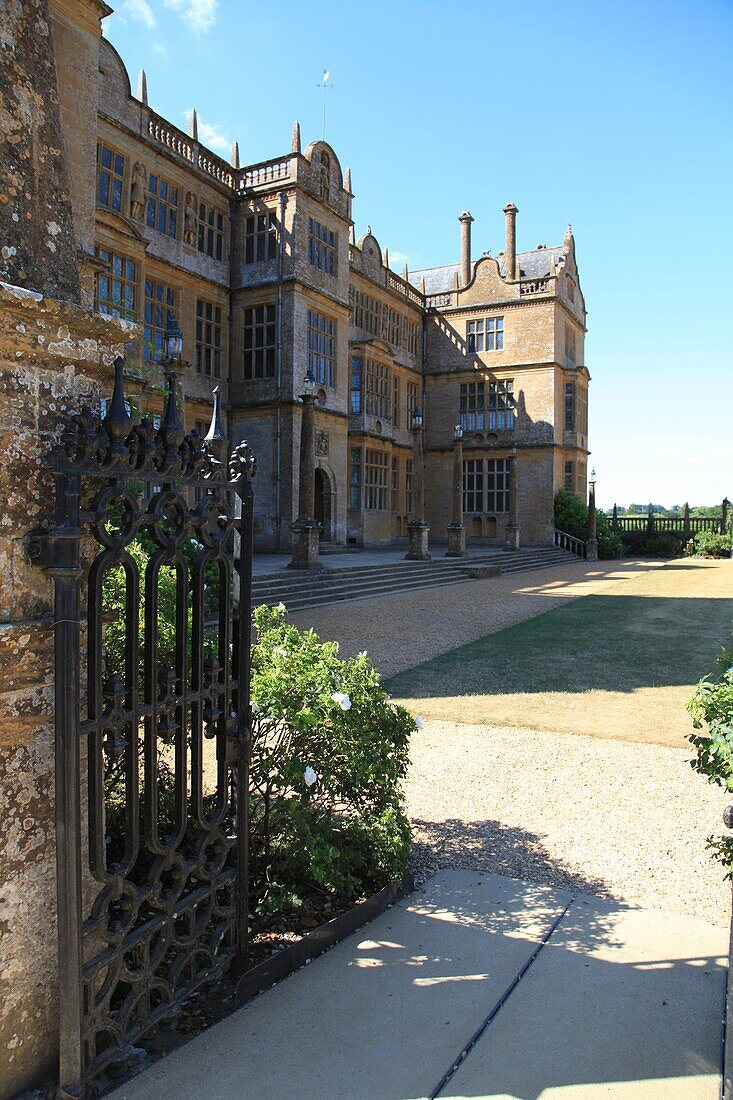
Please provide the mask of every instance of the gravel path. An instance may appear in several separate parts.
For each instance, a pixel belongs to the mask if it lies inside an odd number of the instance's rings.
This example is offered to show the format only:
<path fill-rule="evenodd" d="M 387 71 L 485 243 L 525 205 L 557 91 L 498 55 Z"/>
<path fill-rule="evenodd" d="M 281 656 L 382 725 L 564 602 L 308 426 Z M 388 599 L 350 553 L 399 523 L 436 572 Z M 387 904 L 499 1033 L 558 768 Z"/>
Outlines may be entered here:
<path fill-rule="evenodd" d="M 444 866 L 487 870 L 524 880 L 570 888 L 655 908 L 690 914 L 716 924 L 727 925 L 730 918 L 730 886 L 705 850 L 705 836 L 722 830 L 721 814 L 730 797 L 708 784 L 689 767 L 690 752 L 661 746 L 602 740 L 574 735 L 427 721 L 412 743 L 412 765 L 406 786 L 408 812 L 414 827 L 413 871 L 419 884 Z"/>
<path fill-rule="evenodd" d="M 722 829 L 721 813 L 729 798 L 691 771 L 687 749 L 592 738 L 574 734 L 473 725 L 468 714 L 451 723 L 429 719 L 412 741 L 412 764 L 406 787 L 408 809 L 414 828 L 413 870 L 419 883 L 444 866 L 486 869 L 517 878 L 581 890 L 651 907 L 696 915 L 715 924 L 727 925 L 730 914 L 730 886 L 705 849 L 705 837 Z M 366 649 L 383 675 L 389 676 L 451 649 L 534 616 L 579 596 L 603 591 L 662 563 L 642 562 L 578 563 L 563 567 L 303 611 L 291 616 L 300 627 L 313 626 L 324 639 L 338 639 L 345 655 Z"/>
<path fill-rule="evenodd" d="M 476 580 L 435 588 L 333 604 L 292 613 L 291 620 L 300 628 L 313 627 L 323 640 L 339 640 L 343 656 L 351 656 L 363 650 L 368 650 L 374 664 L 385 678 L 459 646 L 543 613 L 560 604 L 591 593 L 603 593 L 608 587 L 662 565 L 658 562 L 605 562 L 589 563 L 578 561 L 556 568 L 545 568 L 512 575 Z"/>

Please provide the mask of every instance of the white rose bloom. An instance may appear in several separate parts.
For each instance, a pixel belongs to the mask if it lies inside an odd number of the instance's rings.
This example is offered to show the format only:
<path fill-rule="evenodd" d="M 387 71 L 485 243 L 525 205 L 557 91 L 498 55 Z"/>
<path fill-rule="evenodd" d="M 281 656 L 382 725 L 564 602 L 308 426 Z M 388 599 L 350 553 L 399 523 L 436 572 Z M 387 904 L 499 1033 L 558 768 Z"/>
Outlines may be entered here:
<path fill-rule="evenodd" d="M 280 612 L 286 612 L 286 606 L 281 600 L 276 606 L 276 610 Z"/>
<path fill-rule="evenodd" d="M 316 783 L 317 779 L 317 774 L 313 768 L 309 764 L 306 768 L 304 772 L 304 779 L 307 786 L 309 787 Z"/>
<path fill-rule="evenodd" d="M 287 657 L 287 650 L 282 647 L 275 647 L 273 650 L 273 655 L 280 657 Z"/>
<path fill-rule="evenodd" d="M 414 721 L 417 729 L 422 729 L 423 727 L 423 719 L 418 716 L 414 718 Z"/>
<path fill-rule="evenodd" d="M 343 711 L 348 711 L 352 705 L 349 697 L 347 693 L 339 692 L 334 692 L 331 696 L 332 701 L 336 702 L 340 706 Z"/>
<path fill-rule="evenodd" d="M 253 700 L 250 704 L 251 710 L 253 714 L 258 714 L 260 711 L 260 707 L 257 702 Z"/>

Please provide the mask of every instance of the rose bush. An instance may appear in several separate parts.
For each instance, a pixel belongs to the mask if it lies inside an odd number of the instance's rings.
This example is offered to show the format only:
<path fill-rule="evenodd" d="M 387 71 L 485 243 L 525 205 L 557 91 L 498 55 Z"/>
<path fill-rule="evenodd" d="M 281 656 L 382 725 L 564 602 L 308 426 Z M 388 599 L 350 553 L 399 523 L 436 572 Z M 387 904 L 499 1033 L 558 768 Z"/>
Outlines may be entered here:
<path fill-rule="evenodd" d="M 402 783 L 407 769 L 409 738 L 417 723 L 406 710 L 391 703 L 366 653 L 341 661 L 336 643 L 322 642 L 312 630 L 301 632 L 287 621 L 284 607 L 260 607 L 253 613 L 257 636 L 252 652 L 253 741 L 251 758 L 250 863 L 254 930 L 291 927 L 295 919 L 345 908 L 405 873 L 410 847 L 410 832 L 402 801 Z"/>

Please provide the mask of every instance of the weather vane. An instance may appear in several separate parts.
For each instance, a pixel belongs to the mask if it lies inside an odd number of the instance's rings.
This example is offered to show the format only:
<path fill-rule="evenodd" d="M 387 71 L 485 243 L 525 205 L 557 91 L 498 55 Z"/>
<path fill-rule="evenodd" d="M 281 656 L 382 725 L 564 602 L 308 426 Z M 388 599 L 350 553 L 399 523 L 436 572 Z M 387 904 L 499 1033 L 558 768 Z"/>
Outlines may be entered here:
<path fill-rule="evenodd" d="M 323 110 L 322 133 L 322 140 L 325 141 L 326 121 L 326 91 L 335 87 L 334 83 L 328 83 L 330 76 L 330 70 L 323 70 L 322 80 L 316 86 L 323 89 Z"/>

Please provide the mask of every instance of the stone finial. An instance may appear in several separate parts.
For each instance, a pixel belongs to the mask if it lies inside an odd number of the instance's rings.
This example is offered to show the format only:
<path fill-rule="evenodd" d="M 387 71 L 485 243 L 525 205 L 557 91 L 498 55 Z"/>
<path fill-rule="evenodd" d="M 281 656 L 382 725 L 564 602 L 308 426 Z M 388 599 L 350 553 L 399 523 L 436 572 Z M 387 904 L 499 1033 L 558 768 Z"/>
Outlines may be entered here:
<path fill-rule="evenodd" d="M 407 262 L 405 262 L 403 268 L 403 278 L 406 282 L 409 281 L 409 273 L 408 266 Z"/>
<path fill-rule="evenodd" d="M 198 125 L 197 112 L 195 108 L 192 108 L 189 118 L 188 134 L 194 141 L 198 141 Z"/>
<path fill-rule="evenodd" d="M 140 69 L 138 76 L 137 87 L 137 99 L 146 106 L 148 105 L 147 76 L 144 69 Z"/>
<path fill-rule="evenodd" d="M 355 240 L 355 228 L 352 222 L 349 228 L 349 241 L 350 245 L 355 245 L 356 241 Z"/>
<path fill-rule="evenodd" d="M 423 274 L 420 280 L 420 292 L 424 295 L 426 292 L 425 278 Z"/>
<path fill-rule="evenodd" d="M 300 125 L 298 121 L 294 121 L 292 129 L 291 148 L 291 153 L 301 153 L 301 140 Z"/>
<path fill-rule="evenodd" d="M 372 235 L 372 229 L 371 225 L 367 225 L 367 235 L 370 236 Z"/>
<path fill-rule="evenodd" d="M 237 140 L 232 143 L 230 162 L 232 167 L 236 169 L 240 169 L 240 161 L 239 146 Z"/>
<path fill-rule="evenodd" d="M 565 234 L 564 239 L 564 246 L 566 250 L 570 247 L 574 240 L 572 230 L 572 225 L 568 223 Z"/>
<path fill-rule="evenodd" d="M 383 258 L 385 268 L 389 268 L 389 252 L 387 247 L 384 247 Z"/>
<path fill-rule="evenodd" d="M 352 190 L 351 171 L 350 167 L 347 166 L 345 171 L 344 182 L 344 188 L 350 195 Z"/>
<path fill-rule="evenodd" d="M 460 279 L 458 269 L 454 273 L 454 285 L 453 289 L 457 290 L 460 289 Z"/>

